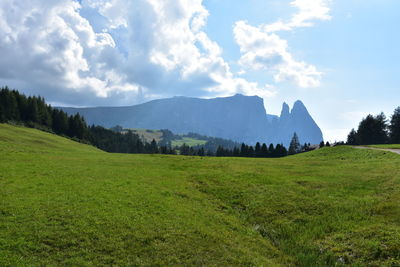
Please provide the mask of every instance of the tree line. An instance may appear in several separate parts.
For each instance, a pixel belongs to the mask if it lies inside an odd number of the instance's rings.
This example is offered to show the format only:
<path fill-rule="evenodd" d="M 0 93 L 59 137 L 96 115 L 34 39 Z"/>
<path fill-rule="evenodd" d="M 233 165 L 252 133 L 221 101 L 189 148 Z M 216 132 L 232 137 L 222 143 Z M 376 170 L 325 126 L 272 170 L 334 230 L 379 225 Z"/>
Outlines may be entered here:
<path fill-rule="evenodd" d="M 186 137 L 195 139 L 200 140 L 206 141 L 205 144 L 192 146 L 194 150 L 198 150 L 202 148 L 211 154 L 215 155 L 216 152 L 219 146 L 228 149 L 232 149 L 235 147 L 240 147 L 240 143 L 225 139 L 221 138 L 213 137 L 206 136 L 195 133 L 190 132 L 186 134 L 181 135 L 177 135 L 173 133 L 167 129 L 161 129 L 163 139 L 159 143 L 159 145 L 163 145 L 172 146 L 173 141 L 177 140 L 181 140 Z M 176 149 L 180 150 L 180 146 Z"/>
<path fill-rule="evenodd" d="M 181 155 L 202 156 L 232 157 L 249 157 L 268 158 L 283 157 L 288 155 L 287 150 L 283 145 L 279 144 L 275 147 L 272 143 L 268 147 L 265 143 L 261 145 L 258 141 L 254 147 L 243 143 L 238 147 L 226 148 L 220 145 L 217 148 L 215 152 L 205 149 L 206 145 L 202 145 L 191 147 L 185 144 L 184 144 L 178 148 Z"/>
<path fill-rule="evenodd" d="M 264 143 L 257 142 L 254 147 L 243 143 L 240 146 L 226 147 L 219 145 L 214 153 L 212 150 L 206 150 L 207 144 L 194 147 L 190 147 L 184 144 L 179 148 L 180 153 L 184 155 L 197 155 L 202 156 L 206 155 L 221 157 L 244 157 L 267 158 L 276 158 L 283 157 L 313 150 L 310 144 L 305 143 L 304 145 L 301 145 L 298 137 L 296 132 L 294 134 L 289 147 L 289 151 L 283 144 L 277 144 L 275 147 L 272 143 L 268 146 Z"/>
<path fill-rule="evenodd" d="M 400 107 L 395 109 L 395 110 L 389 121 L 383 112 L 375 116 L 371 115 L 371 114 L 362 119 L 362 121 L 360 122 L 357 130 L 352 129 L 347 138 L 347 144 L 352 145 L 360 145 L 383 144 L 391 143 L 396 144 L 400 144 Z"/>

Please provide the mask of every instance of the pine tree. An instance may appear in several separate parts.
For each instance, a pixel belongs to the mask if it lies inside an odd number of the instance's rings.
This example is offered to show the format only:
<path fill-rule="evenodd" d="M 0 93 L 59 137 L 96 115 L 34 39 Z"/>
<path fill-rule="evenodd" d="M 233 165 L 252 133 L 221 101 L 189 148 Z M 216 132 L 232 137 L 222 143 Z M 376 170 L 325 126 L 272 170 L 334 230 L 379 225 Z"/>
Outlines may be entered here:
<path fill-rule="evenodd" d="M 37 123 L 39 122 L 38 105 L 36 99 L 37 98 L 29 97 L 28 100 L 28 121 L 32 122 Z"/>
<path fill-rule="evenodd" d="M 3 87 L 0 91 L 0 123 L 5 122 L 7 121 L 6 116 L 6 107 L 5 103 L 6 99 L 5 94 L 5 90 Z"/>
<path fill-rule="evenodd" d="M 200 156 L 205 156 L 205 154 L 204 147 L 201 147 L 198 151 L 197 155 Z"/>
<path fill-rule="evenodd" d="M 274 145 L 271 143 L 268 148 L 269 156 L 270 157 L 275 157 L 275 153 L 276 155 Z"/>
<path fill-rule="evenodd" d="M 290 143 L 289 150 L 289 155 L 293 155 L 301 152 L 301 146 L 298 138 L 297 133 L 294 133 L 294 134 Z"/>
<path fill-rule="evenodd" d="M 262 157 L 268 157 L 269 155 L 269 153 L 267 145 L 264 143 L 263 144 L 261 148 L 261 153 Z"/>
<path fill-rule="evenodd" d="M 261 144 L 258 142 L 257 141 L 255 148 L 255 157 L 260 157 L 262 156 L 261 149 Z"/>
<path fill-rule="evenodd" d="M 240 151 L 240 156 L 243 157 L 247 157 L 248 153 L 248 146 L 243 143 L 242 143 Z"/>
<path fill-rule="evenodd" d="M 280 156 L 283 157 L 287 156 L 288 155 L 288 151 L 282 144 L 281 149 Z"/>
<path fill-rule="evenodd" d="M 385 115 L 382 113 L 375 117 L 371 115 L 369 115 L 360 122 L 357 133 L 357 142 L 361 145 L 382 144 L 387 142 L 387 124 Z"/>
<path fill-rule="evenodd" d="M 400 107 L 399 107 L 395 109 L 394 113 L 391 117 L 390 126 L 389 125 L 390 133 L 390 142 L 396 144 L 400 144 Z"/>
<path fill-rule="evenodd" d="M 381 113 L 375 117 L 376 123 L 376 131 L 375 142 L 378 144 L 384 144 L 388 142 L 388 124 L 387 119 L 384 113 L 383 112 Z"/>
<path fill-rule="evenodd" d="M 276 148 L 275 149 L 274 156 L 277 157 L 283 157 L 288 155 L 288 152 L 285 147 L 281 144 L 277 144 Z"/>
<path fill-rule="evenodd" d="M 51 127 L 52 122 L 51 119 L 51 115 L 49 112 L 48 106 L 46 104 L 44 98 L 40 97 L 39 97 L 37 98 L 36 98 L 38 109 L 38 120 L 39 124 L 49 127 Z"/>
<path fill-rule="evenodd" d="M 180 154 L 183 155 L 189 155 L 190 153 L 190 149 L 188 145 L 187 146 L 185 142 L 179 149 L 180 150 Z"/>
<path fill-rule="evenodd" d="M 347 144 L 350 145 L 357 145 L 357 132 L 353 129 L 352 129 L 349 134 L 347 138 Z"/>
<path fill-rule="evenodd" d="M 239 157 L 240 155 L 240 149 L 239 148 L 235 146 L 232 152 L 232 156 L 235 157 Z"/>
<path fill-rule="evenodd" d="M 161 146 L 160 149 L 160 153 L 163 154 L 168 154 L 169 150 L 168 152 L 168 147 L 166 146 Z"/>
<path fill-rule="evenodd" d="M 222 157 L 225 156 L 225 152 L 223 148 L 224 147 L 218 146 L 216 153 L 217 158 L 218 157 Z"/>
<path fill-rule="evenodd" d="M 253 147 L 251 146 L 249 146 L 248 151 L 247 157 L 255 157 L 256 155 L 255 156 L 255 151 Z"/>
<path fill-rule="evenodd" d="M 10 92 L 7 100 L 8 108 L 8 114 L 9 120 L 19 121 L 20 119 L 20 114 L 19 112 L 17 100 L 14 93 L 12 92 Z"/>
<path fill-rule="evenodd" d="M 144 153 L 145 151 L 143 142 L 139 139 L 141 138 L 138 138 L 136 141 L 137 154 L 138 153 Z"/>
<path fill-rule="evenodd" d="M 69 123 L 68 130 L 69 130 L 68 134 L 70 137 L 74 137 L 82 140 L 85 139 L 87 130 L 87 127 L 83 117 L 82 118 L 78 112 L 76 115 L 72 116 L 69 117 Z"/>
<path fill-rule="evenodd" d="M 327 147 L 331 147 L 330 143 L 327 141 L 325 146 Z"/>
<path fill-rule="evenodd" d="M 18 106 L 18 103 L 15 95 L 15 91 L 11 91 L 6 87 L 1 90 L 0 95 L 0 121 L 4 122 L 13 120 L 15 121 L 19 121 L 20 119 L 20 114 Z"/>
<path fill-rule="evenodd" d="M 306 143 L 302 146 L 302 151 L 309 151 L 310 149 L 309 145 Z"/>
<path fill-rule="evenodd" d="M 54 132 L 58 134 L 67 134 L 68 130 L 68 116 L 62 111 L 57 109 L 53 109 L 52 112 L 52 123 L 53 121 L 52 127 Z"/>
<path fill-rule="evenodd" d="M 27 115 L 28 106 L 27 99 L 25 95 L 20 94 L 18 91 L 14 91 L 14 92 L 17 102 L 20 115 L 20 120 L 25 122 L 29 121 L 27 120 L 28 114 Z"/>
<path fill-rule="evenodd" d="M 159 153 L 157 143 L 155 140 L 156 139 L 153 139 L 150 145 L 150 151 L 148 152 L 153 153 Z"/>

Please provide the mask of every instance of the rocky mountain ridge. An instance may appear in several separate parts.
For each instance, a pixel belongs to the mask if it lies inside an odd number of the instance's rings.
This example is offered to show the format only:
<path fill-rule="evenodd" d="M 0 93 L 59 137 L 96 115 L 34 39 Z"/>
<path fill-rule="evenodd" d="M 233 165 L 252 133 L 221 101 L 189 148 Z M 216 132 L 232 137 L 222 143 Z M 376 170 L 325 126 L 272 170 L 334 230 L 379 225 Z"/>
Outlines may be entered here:
<path fill-rule="evenodd" d="M 281 115 L 277 116 L 267 114 L 264 105 L 263 99 L 257 96 L 246 96 L 238 94 L 230 97 L 207 99 L 184 97 L 175 97 L 167 99 L 161 99 L 134 106 L 122 107 L 59 108 L 70 114 L 79 113 L 84 116 L 89 124 L 101 125 L 105 127 L 112 127 L 116 125 L 120 125 L 125 128 L 166 129 L 178 134 L 183 134 L 191 132 L 214 137 L 218 137 L 251 144 L 256 142 L 275 143 L 282 143 L 287 147 L 295 131 L 299 135 L 300 142 L 316 144 L 323 140 L 322 132 L 301 101 L 296 101 L 292 109 L 284 102 Z"/>

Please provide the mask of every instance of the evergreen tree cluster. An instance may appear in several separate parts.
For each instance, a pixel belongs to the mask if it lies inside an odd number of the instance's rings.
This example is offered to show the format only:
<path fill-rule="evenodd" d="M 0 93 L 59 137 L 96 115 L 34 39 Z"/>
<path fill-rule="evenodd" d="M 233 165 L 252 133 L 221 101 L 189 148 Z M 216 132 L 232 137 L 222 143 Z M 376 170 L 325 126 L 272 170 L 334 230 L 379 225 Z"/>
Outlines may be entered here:
<path fill-rule="evenodd" d="M 240 147 L 226 148 L 220 145 L 217 148 L 215 152 L 206 149 L 205 146 L 190 147 L 184 144 L 178 148 L 178 149 L 182 155 L 203 156 L 231 157 L 243 157 L 266 158 L 272 158 L 283 157 L 288 155 L 287 150 L 282 144 L 278 144 L 275 148 L 273 144 L 269 144 L 269 148 L 265 143 L 261 145 L 259 142 L 253 147 L 243 143 Z"/>
<path fill-rule="evenodd" d="M 394 113 L 391 117 L 390 121 L 388 121 L 384 113 L 381 113 L 376 116 L 369 115 L 362 120 L 359 125 L 357 131 L 354 129 L 352 129 L 347 138 L 347 145 L 361 145 L 382 144 L 391 143 L 396 144 L 400 144 L 400 107 L 394 110 Z"/>
<path fill-rule="evenodd" d="M 27 97 L 15 90 L 11 90 L 6 87 L 0 89 L 0 122 L 22 122 L 29 126 L 51 131 L 57 134 L 63 135 L 82 140 L 86 140 L 88 137 L 88 129 L 83 117 L 78 114 L 74 116 L 69 116 L 64 112 L 53 108 L 45 103 L 45 100 L 41 97 Z"/>
<path fill-rule="evenodd" d="M 163 129 L 165 130 L 161 130 L 163 138 L 159 144 L 162 145 L 166 145 L 171 146 L 173 140 L 180 140 L 184 138 L 193 138 L 193 139 L 206 141 L 206 144 L 193 146 L 193 151 L 197 151 L 201 149 L 208 152 L 205 154 L 211 155 L 215 155 L 219 146 L 223 147 L 223 148 L 232 150 L 236 147 L 240 147 L 240 143 L 225 139 L 221 138 L 211 137 L 189 132 L 189 133 L 182 135 L 174 135 L 171 131 Z M 175 148 L 180 150 L 180 147 Z"/>

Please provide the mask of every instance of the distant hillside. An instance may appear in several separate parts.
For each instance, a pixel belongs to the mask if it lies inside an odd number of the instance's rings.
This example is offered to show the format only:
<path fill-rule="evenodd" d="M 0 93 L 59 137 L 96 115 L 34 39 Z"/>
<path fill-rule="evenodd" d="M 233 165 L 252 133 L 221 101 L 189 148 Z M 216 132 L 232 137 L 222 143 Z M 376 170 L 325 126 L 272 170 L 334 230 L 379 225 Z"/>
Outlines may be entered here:
<path fill-rule="evenodd" d="M 81 113 L 89 123 L 109 127 L 120 125 L 125 128 L 168 129 L 177 134 L 193 132 L 208 136 L 213 136 L 250 144 L 258 142 L 273 143 L 283 143 L 287 147 L 295 131 L 299 136 L 300 142 L 316 144 L 323 140 L 322 132 L 314 121 L 301 101 L 297 101 L 291 111 L 285 103 L 280 117 L 266 114 L 262 98 L 255 96 L 244 96 L 239 94 L 232 97 L 208 99 L 203 99 L 183 97 L 156 100 L 143 104 L 127 107 L 60 108 L 70 114 Z"/>
<path fill-rule="evenodd" d="M 240 148 L 242 144 L 233 141 L 220 138 L 210 137 L 194 133 L 180 134 L 175 134 L 168 130 L 160 130 L 138 129 L 124 129 L 119 126 L 111 128 L 113 131 L 117 131 L 124 134 L 128 133 L 130 131 L 134 134 L 138 135 L 142 140 L 144 142 L 150 143 L 154 140 L 161 146 L 165 146 L 175 148 L 179 150 L 182 145 L 186 145 L 198 149 L 203 148 L 207 152 L 215 154 L 219 146 L 225 149 L 231 150 L 235 148 Z"/>
<path fill-rule="evenodd" d="M 124 129 L 122 132 L 123 133 L 127 133 L 128 131 L 129 130 L 134 134 L 138 135 L 142 140 L 149 143 L 153 141 L 151 140 L 155 140 L 158 143 L 163 140 L 163 132 L 159 130 L 140 129 Z"/>

